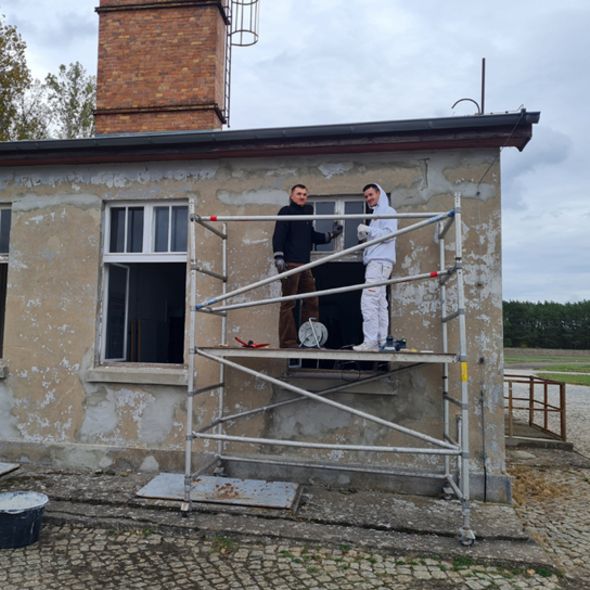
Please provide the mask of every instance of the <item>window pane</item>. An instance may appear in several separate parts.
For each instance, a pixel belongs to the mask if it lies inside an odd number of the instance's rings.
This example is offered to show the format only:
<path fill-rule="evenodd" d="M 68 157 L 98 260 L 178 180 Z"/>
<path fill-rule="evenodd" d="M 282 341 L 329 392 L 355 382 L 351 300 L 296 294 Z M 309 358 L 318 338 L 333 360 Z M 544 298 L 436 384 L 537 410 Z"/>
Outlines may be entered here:
<path fill-rule="evenodd" d="M 0 212 L 0 254 L 8 254 L 9 250 L 10 229 L 11 223 L 11 209 L 2 209 Z"/>
<path fill-rule="evenodd" d="M 127 252 L 143 252 L 143 207 L 130 207 L 128 210 L 128 221 L 127 244 Z"/>
<path fill-rule="evenodd" d="M 169 215 L 169 207 L 155 207 L 155 228 L 154 251 L 159 252 L 167 252 L 168 250 Z"/>
<path fill-rule="evenodd" d="M 11 221 L 11 209 L 0 209 L 0 254 L 8 254 L 9 250 L 10 231 Z"/>
<path fill-rule="evenodd" d="M 171 251 L 176 252 L 185 252 L 187 249 L 187 234 L 188 212 L 188 207 L 184 206 L 174 206 L 172 209 L 172 230 Z"/>
<path fill-rule="evenodd" d="M 345 221 L 344 228 L 344 249 L 348 248 L 358 244 L 357 233 L 357 226 L 364 221 L 360 219 L 350 219 Z M 345 214 L 361 214 L 365 212 L 365 204 L 361 201 L 349 201 L 345 203 Z"/>
<path fill-rule="evenodd" d="M 335 210 L 335 202 L 331 201 L 319 201 L 314 203 L 315 209 L 315 214 L 333 214 Z M 315 220 L 315 229 L 319 232 L 327 232 L 331 231 L 335 219 L 330 219 L 328 220 Z M 320 244 L 315 246 L 315 251 L 334 251 L 334 243 L 330 242 L 329 244 Z"/>
<path fill-rule="evenodd" d="M 126 356 L 124 348 L 126 327 L 125 323 L 126 315 L 127 283 L 127 269 L 116 265 L 109 266 L 109 279 L 107 307 L 106 338 L 106 345 L 105 358 L 110 359 L 122 359 Z"/>
<path fill-rule="evenodd" d="M 111 208 L 110 235 L 109 252 L 124 252 L 125 213 L 125 208 Z"/>
<path fill-rule="evenodd" d="M 5 308 L 7 288 L 7 276 L 8 264 L 4 263 L 5 264 L 0 264 L 0 359 L 3 355 L 4 326 L 5 322 Z"/>

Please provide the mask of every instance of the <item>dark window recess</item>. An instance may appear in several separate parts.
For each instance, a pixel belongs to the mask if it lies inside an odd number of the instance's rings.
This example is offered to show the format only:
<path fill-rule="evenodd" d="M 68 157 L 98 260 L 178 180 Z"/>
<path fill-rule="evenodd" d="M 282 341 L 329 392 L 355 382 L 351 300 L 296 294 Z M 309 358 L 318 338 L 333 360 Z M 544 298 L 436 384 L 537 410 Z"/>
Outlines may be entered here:
<path fill-rule="evenodd" d="M 314 214 L 320 215 L 321 214 L 329 215 L 334 214 L 335 208 L 335 203 L 332 201 L 319 201 L 314 203 Z M 330 219 L 320 219 L 315 221 L 315 230 L 322 233 L 326 233 L 332 230 L 334 220 Z M 335 243 L 331 242 L 326 244 L 318 244 L 314 246 L 314 250 L 324 252 L 333 252 Z"/>
<path fill-rule="evenodd" d="M 126 213 L 126 208 L 111 208 L 110 213 L 111 213 L 110 224 L 110 233 L 109 252 L 115 253 L 118 252 L 124 252 L 125 221 Z"/>
<path fill-rule="evenodd" d="M 165 363 L 183 364 L 185 305 L 185 285 L 186 263 L 131 263 L 124 266 L 129 266 L 129 285 L 127 319 L 127 347 L 125 357 L 128 362 Z M 107 302 L 110 310 L 111 301 Z"/>
<path fill-rule="evenodd" d="M 143 248 L 143 226 L 144 212 L 143 207 L 130 207 L 128 210 L 128 222 L 127 245 L 127 252 L 142 252 Z"/>
<path fill-rule="evenodd" d="M 7 278 L 8 264 L 0 264 L 0 358 L 3 357 L 3 344 L 4 338 L 5 316 L 6 303 L 7 285 Z"/>
<path fill-rule="evenodd" d="M 11 209 L 2 209 L 0 212 L 0 254 L 8 254 L 9 252 L 10 231 L 11 225 Z"/>
<path fill-rule="evenodd" d="M 358 244 L 357 232 L 357 228 L 360 223 L 366 223 L 366 221 L 355 219 L 344 219 L 344 248 L 346 249 Z M 345 203 L 345 214 L 361 214 L 365 212 L 365 203 L 360 201 L 351 201 Z"/>
<path fill-rule="evenodd" d="M 155 215 L 155 239 L 154 250 L 157 252 L 168 252 L 169 221 L 170 207 L 154 207 Z"/>
<path fill-rule="evenodd" d="M 363 340 L 362 325 L 362 316 L 360 308 L 360 301 L 362 290 L 323 296 L 319 299 L 320 316 L 319 320 L 327 327 L 328 337 L 324 347 L 330 349 L 349 349 Z M 364 265 L 360 262 L 332 262 L 313 268 L 317 291 L 322 290 L 363 283 L 364 279 Z M 371 362 L 316 360 L 303 360 L 303 368 L 312 368 L 350 370 L 371 370 L 375 369 L 375 363 Z M 294 311 L 299 316 L 299 304 Z"/>
<path fill-rule="evenodd" d="M 127 279 L 129 268 L 126 266 L 112 264 L 109 268 L 108 301 L 106 351 L 106 359 L 125 359 L 125 354 L 124 346 L 125 340 L 125 319 L 127 292 Z"/>
<path fill-rule="evenodd" d="M 172 226 L 171 249 L 172 252 L 187 252 L 188 207 L 184 206 L 172 206 Z"/>

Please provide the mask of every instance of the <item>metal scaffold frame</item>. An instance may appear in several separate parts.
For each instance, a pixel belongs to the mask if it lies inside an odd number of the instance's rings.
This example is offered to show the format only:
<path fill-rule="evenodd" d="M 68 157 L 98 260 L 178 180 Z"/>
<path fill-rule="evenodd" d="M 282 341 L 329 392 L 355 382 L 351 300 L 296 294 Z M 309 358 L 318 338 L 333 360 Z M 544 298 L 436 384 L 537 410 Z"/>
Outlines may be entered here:
<path fill-rule="evenodd" d="M 236 461 L 379 474 L 438 478 L 444 482 L 443 491 L 447 497 L 455 496 L 460 500 L 462 509 L 462 525 L 459 531 L 460 542 L 467 546 L 473 544 L 475 536 L 470 523 L 470 496 L 469 407 L 464 285 L 462 255 L 462 219 L 460 194 L 454 194 L 454 208 L 445 212 L 426 212 L 389 215 L 370 215 L 374 218 L 419 219 L 402 229 L 325 256 L 301 266 L 230 291 L 227 290 L 228 276 L 227 222 L 267 222 L 279 220 L 366 219 L 367 214 L 281 216 L 275 215 L 241 216 L 202 216 L 197 214 L 194 202 L 190 207 L 190 298 L 189 349 L 183 511 L 191 509 L 191 493 L 194 478 L 224 461 Z M 364 289 L 365 283 L 329 289 L 287 297 L 283 296 L 230 304 L 222 302 L 272 282 L 348 255 L 375 244 L 430 226 L 435 225 L 439 251 L 438 270 L 391 279 L 370 285 L 391 285 L 404 282 L 436 279 L 440 289 L 440 310 L 442 353 L 405 351 L 357 352 L 353 350 L 233 348 L 227 346 L 227 313 L 231 310 Z M 417 447 L 356 444 L 336 444 L 316 441 L 229 435 L 224 432 L 224 424 L 299 402 L 303 400 L 313 400 L 419 440 L 429 446 Z M 444 430 L 442 440 L 329 398 L 328 394 L 345 391 L 356 385 L 373 382 L 425 363 L 442 364 L 442 403 Z M 444 457 L 444 473 L 428 473 L 330 463 L 234 456 L 225 454 L 225 442 L 231 442 L 301 448 L 440 456 Z M 313 392 L 232 361 L 227 357 L 276 359 L 301 358 L 389 362 L 390 370 L 339 385 Z M 231 414 L 225 414 L 225 367 L 239 371 L 296 394 L 293 398 Z M 199 263 L 196 254 L 196 228 L 197 224 L 222 240 L 222 269 L 219 274 Z M 221 341 L 219 347 L 198 347 L 196 341 L 198 312 L 221 316 Z M 193 426 L 193 403 L 196 395 L 217 390 L 218 398 L 217 415 L 210 423 L 195 430 Z M 217 441 L 217 451 L 213 459 L 196 472 L 192 470 L 193 440 L 206 439 Z M 219 364 L 219 383 L 197 388 L 196 355 Z M 222 282 L 221 294 L 197 303 L 197 273 L 204 274 Z M 451 226 L 455 227 L 455 253 L 453 265 L 447 267 L 445 237 Z M 448 323 L 456 318 L 458 322 L 459 351 L 450 353 L 448 341 Z M 453 396 L 449 388 L 449 365 L 459 363 L 460 396 Z M 447 283 L 455 278 L 457 308 L 448 312 Z M 456 417 L 456 435 L 451 434 L 452 416 Z M 212 224 L 220 223 L 220 230 Z"/>

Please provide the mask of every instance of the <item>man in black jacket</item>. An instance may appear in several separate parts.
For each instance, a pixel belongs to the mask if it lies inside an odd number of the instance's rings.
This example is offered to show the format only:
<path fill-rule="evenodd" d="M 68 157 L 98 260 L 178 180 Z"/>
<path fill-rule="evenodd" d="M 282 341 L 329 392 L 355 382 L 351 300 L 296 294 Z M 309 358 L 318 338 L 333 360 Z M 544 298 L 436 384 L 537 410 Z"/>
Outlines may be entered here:
<path fill-rule="evenodd" d="M 275 225 L 273 240 L 274 263 L 279 273 L 292 269 L 310 262 L 310 253 L 314 244 L 326 244 L 342 233 L 342 226 L 335 222 L 332 232 L 323 233 L 315 231 L 312 220 L 297 221 L 278 220 Z M 281 348 L 294 348 L 298 346 L 297 337 L 297 330 L 294 316 L 295 300 L 281 302 L 279 322 L 279 342 Z M 310 215 L 314 213 L 312 206 L 307 204 L 308 194 L 307 188 L 301 184 L 296 184 L 291 188 L 289 205 L 281 208 L 277 215 Z M 308 270 L 294 274 L 282 280 L 282 292 L 283 296 L 312 292 L 316 290 L 315 282 L 312 272 Z M 319 318 L 319 304 L 317 296 L 302 299 L 301 321 L 305 322 L 311 318 Z"/>

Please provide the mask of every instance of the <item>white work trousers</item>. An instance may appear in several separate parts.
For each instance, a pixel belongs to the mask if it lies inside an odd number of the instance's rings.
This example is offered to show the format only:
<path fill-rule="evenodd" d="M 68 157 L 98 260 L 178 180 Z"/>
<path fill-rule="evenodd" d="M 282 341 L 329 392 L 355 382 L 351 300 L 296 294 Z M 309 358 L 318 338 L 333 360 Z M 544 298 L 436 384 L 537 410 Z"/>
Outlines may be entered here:
<path fill-rule="evenodd" d="M 389 324 L 389 317 L 387 305 L 386 292 L 387 286 L 382 286 L 363 288 L 361 299 L 361 308 L 363 319 L 363 334 L 365 343 L 376 344 L 383 344 L 388 334 Z M 383 281 L 390 278 L 394 264 L 384 261 L 371 261 L 366 265 L 365 276 L 365 283 L 370 283 Z"/>

